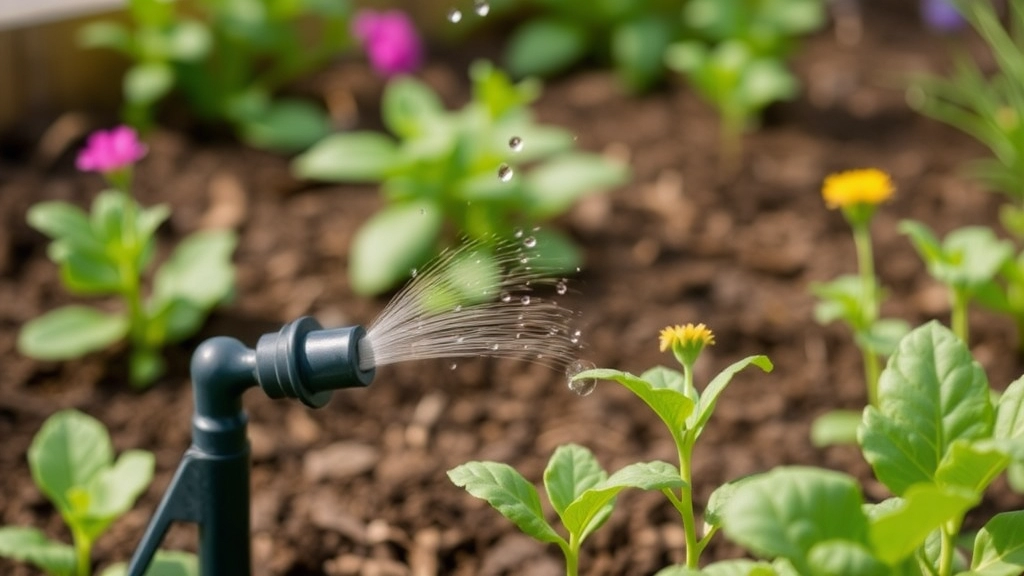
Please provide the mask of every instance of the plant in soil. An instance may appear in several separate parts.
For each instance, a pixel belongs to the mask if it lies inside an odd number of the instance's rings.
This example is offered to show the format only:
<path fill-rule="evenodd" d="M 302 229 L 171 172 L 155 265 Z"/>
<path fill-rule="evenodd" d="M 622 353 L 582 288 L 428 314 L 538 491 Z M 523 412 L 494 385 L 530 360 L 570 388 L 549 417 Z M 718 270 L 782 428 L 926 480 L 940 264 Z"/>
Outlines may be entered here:
<path fill-rule="evenodd" d="M 231 124 L 238 136 L 251 145 L 287 151 L 302 150 L 330 132 L 330 121 L 322 107 L 298 98 L 274 98 L 274 92 L 323 65 L 351 44 L 349 29 L 350 6 L 348 0 L 301 0 L 289 2 L 266 2 L 259 0 L 199 0 L 184 8 L 181 3 L 162 0 L 132 0 L 127 3 L 130 25 L 105 20 L 87 25 L 78 33 L 81 46 L 114 49 L 133 62 L 123 78 L 124 119 L 143 131 L 152 126 L 157 104 L 176 89 L 184 95 L 193 112 L 204 121 Z"/>
<path fill-rule="evenodd" d="M 700 555 L 718 529 L 717 509 L 727 498 L 731 488 L 727 486 L 713 494 L 705 512 L 706 534 L 696 523 L 692 493 L 691 463 L 694 445 L 710 419 L 719 396 L 735 374 L 751 364 L 769 372 L 773 366 L 766 356 L 751 356 L 729 366 L 711 381 L 701 394 L 693 383 L 693 366 L 704 347 L 713 343 L 713 334 L 703 324 L 665 327 L 660 338 L 662 351 L 671 350 L 683 368 L 682 372 L 663 367 L 652 368 L 639 377 L 613 369 L 569 369 L 569 387 L 580 394 L 590 394 L 596 379 L 612 380 L 620 383 L 646 403 L 667 426 L 677 448 L 678 466 L 661 460 L 631 464 L 608 476 L 587 449 L 575 445 L 561 446 L 554 454 L 543 477 L 551 503 L 570 536 L 566 540 L 546 523 L 534 487 L 509 465 L 496 462 L 469 462 L 448 472 L 452 481 L 489 503 L 526 533 L 543 542 L 557 544 L 566 556 L 566 575 L 575 576 L 578 569 L 580 544 L 611 515 L 616 495 L 626 488 L 662 491 L 680 515 L 686 539 L 686 566 L 696 569 Z"/>
<path fill-rule="evenodd" d="M 62 282 L 71 293 L 92 296 L 117 296 L 121 302 L 120 310 L 74 304 L 55 309 L 23 325 L 18 336 L 17 349 L 27 356 L 44 360 L 67 360 L 108 348 L 125 339 L 130 343 L 129 374 L 133 386 L 146 387 L 165 371 L 161 348 L 193 335 L 201 326 L 210 310 L 230 297 L 234 283 L 234 270 L 230 260 L 237 241 L 234 232 L 223 230 L 198 231 L 185 238 L 165 262 L 153 273 L 151 295 L 144 299 L 144 274 L 154 258 L 156 249 L 155 232 L 171 213 L 166 205 L 143 208 L 130 194 L 132 165 L 147 151 L 132 129 L 122 126 L 107 132 L 94 133 L 78 157 L 78 168 L 102 173 L 111 188 L 100 193 L 93 202 L 90 214 L 65 201 L 43 201 L 32 206 L 26 215 L 30 225 L 52 239 L 47 254 L 59 267 Z"/>
<path fill-rule="evenodd" d="M 484 241 L 514 235 L 535 240 L 537 256 L 531 265 L 557 273 L 570 273 L 581 265 L 581 254 L 569 238 L 555 231 L 534 229 L 536 224 L 565 212 L 577 198 L 622 184 L 628 177 L 628 168 L 593 154 L 572 151 L 574 138 L 566 129 L 535 124 L 528 104 L 539 96 L 539 84 L 529 81 L 513 84 L 504 73 L 483 61 L 471 66 L 473 100 L 457 112 L 446 111 L 437 95 L 426 84 L 405 76 L 390 81 L 382 97 L 383 123 L 400 141 L 376 132 L 359 131 L 330 135 L 294 160 L 293 170 L 299 177 L 338 182 L 381 182 L 381 190 L 389 205 L 369 219 L 356 234 L 351 247 L 349 272 L 352 288 L 359 294 L 379 294 L 395 286 L 446 244 L 453 232 Z"/>
<path fill-rule="evenodd" d="M 91 551 L 95 542 L 113 522 L 126 513 L 149 484 L 153 476 L 154 458 L 150 452 L 138 450 L 125 451 L 115 460 L 109 434 L 101 422 L 77 410 L 63 410 L 49 417 L 34 438 L 28 452 L 28 458 L 33 480 L 40 490 L 54 505 L 72 534 L 74 546 L 52 540 L 36 528 L 9 526 L 0 527 L 0 555 L 32 564 L 48 574 L 55 576 L 87 576 L 92 573 Z M 198 573 L 194 555 L 177 552 L 161 552 L 155 565 L 147 574 L 151 576 L 189 575 Z M 113 576 L 123 572 L 123 566 L 115 565 L 104 571 L 102 576 Z"/>
<path fill-rule="evenodd" d="M 876 276 L 870 229 L 871 221 L 879 205 L 890 198 L 895 189 L 889 175 L 877 169 L 859 169 L 833 174 L 826 178 L 822 190 L 822 195 L 829 209 L 839 209 L 851 228 L 856 249 L 858 275 L 844 275 L 830 282 L 813 284 L 810 289 L 820 299 L 815 308 L 815 318 L 819 323 L 826 324 L 839 320 L 847 324 L 853 332 L 855 344 L 861 349 L 868 403 L 874 405 L 877 400 L 877 386 L 880 370 L 880 357 L 890 354 L 899 340 L 909 331 L 908 325 L 901 320 L 880 318 L 880 309 L 883 293 Z M 860 413 L 848 411 L 834 411 L 819 417 L 812 429 L 812 439 L 817 446 L 854 442 Z"/>
<path fill-rule="evenodd" d="M 785 59 L 794 51 L 797 37 L 818 30 L 825 22 L 824 4 L 818 0 L 690 0 L 683 9 L 683 19 L 687 28 L 695 36 L 673 44 L 665 50 L 665 60 L 669 67 L 683 74 L 698 93 L 717 108 L 721 121 L 720 134 L 720 153 L 722 169 L 727 173 L 734 173 L 740 159 L 743 133 L 754 127 L 759 113 L 770 104 L 795 97 L 799 88 L 797 79 L 786 67 Z"/>
<path fill-rule="evenodd" d="M 985 374 L 961 339 L 934 320 L 912 331 L 899 344 L 881 375 L 877 403 L 865 408 L 858 432 L 859 444 L 877 479 L 895 495 L 879 503 L 867 503 L 856 479 L 843 473 L 810 467 L 782 467 L 738 481 L 720 512 L 725 535 L 761 558 L 774 559 L 774 564 L 748 564 L 736 574 L 946 576 L 957 575 L 1015 575 L 1024 572 L 1024 510 L 997 513 L 975 534 L 969 559 L 957 544 L 972 538 L 960 533 L 966 512 L 980 503 L 987 487 L 1013 462 L 1019 463 L 1024 455 L 1024 377 L 1012 382 L 995 402 Z M 707 574 L 724 573 L 707 568 Z"/>

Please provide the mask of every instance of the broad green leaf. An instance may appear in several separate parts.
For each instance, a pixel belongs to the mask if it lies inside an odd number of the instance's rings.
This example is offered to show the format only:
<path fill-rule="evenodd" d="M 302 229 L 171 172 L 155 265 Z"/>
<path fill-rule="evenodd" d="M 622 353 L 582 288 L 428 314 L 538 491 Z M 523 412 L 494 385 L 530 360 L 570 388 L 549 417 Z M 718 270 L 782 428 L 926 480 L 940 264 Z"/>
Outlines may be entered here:
<path fill-rule="evenodd" d="M 655 383 L 648 382 L 628 373 L 610 369 L 596 369 L 584 371 L 576 375 L 573 379 L 600 379 L 616 381 L 624 386 L 646 403 L 662 420 L 668 427 L 674 438 L 678 438 L 686 428 L 687 417 L 694 411 L 693 401 L 682 393 L 674 389 L 656 387 Z"/>
<path fill-rule="evenodd" d="M 428 131 L 435 117 L 445 113 L 444 107 L 435 92 L 423 82 L 407 76 L 401 76 L 389 82 L 382 97 L 381 112 L 385 126 L 397 136 L 403 139 L 417 138 Z"/>
<path fill-rule="evenodd" d="M 193 233 L 180 242 L 171 256 L 157 271 L 154 277 L 153 299 L 157 301 L 186 300 L 206 309 L 213 307 L 230 295 L 234 286 L 234 269 L 231 258 L 237 243 L 237 235 L 231 230 L 210 230 Z"/>
<path fill-rule="evenodd" d="M 867 547 L 859 543 L 838 539 L 815 544 L 811 549 L 808 556 L 808 562 L 812 570 L 812 574 L 823 576 L 891 576 L 890 568 L 871 555 L 871 551 Z"/>
<path fill-rule="evenodd" d="M 583 262 L 583 256 L 579 248 L 567 237 L 559 231 L 550 229 L 542 229 L 532 233 L 536 240 L 536 247 L 532 249 L 529 264 L 535 272 L 551 276 L 574 273 L 578 271 Z"/>
<path fill-rule="evenodd" d="M 389 206 L 373 215 L 355 235 L 350 253 L 349 276 L 353 290 L 360 295 L 378 294 L 391 288 L 410 275 L 412 269 L 423 264 L 433 253 L 436 242 L 441 230 L 443 215 L 441 210 L 433 203 L 422 201 Z"/>
<path fill-rule="evenodd" d="M 50 499 L 64 515 L 74 509 L 68 495 L 75 488 L 84 488 L 102 471 L 113 463 L 113 451 L 107 430 L 97 419 L 75 410 L 62 410 L 49 417 L 34 438 L 27 453 L 33 479 L 42 492 Z"/>
<path fill-rule="evenodd" d="M 143 576 L 200 576 L 198 557 L 192 553 L 177 551 L 158 550 L 155 554 L 152 562 L 145 572 Z M 102 571 L 101 576 L 127 576 L 127 563 L 117 563 Z"/>
<path fill-rule="evenodd" d="M 125 74 L 123 81 L 123 89 L 126 100 L 131 103 L 147 105 L 156 102 L 167 94 L 174 85 L 174 72 L 169 64 L 156 62 L 149 62 L 133 65 Z"/>
<path fill-rule="evenodd" d="M 993 433 L 994 439 L 1008 442 L 1015 446 L 1024 444 L 1024 376 L 1010 384 L 1002 394 L 996 407 L 996 415 Z M 1013 450 L 1014 458 L 1019 460 L 1024 458 L 1024 445 L 1022 448 Z"/>
<path fill-rule="evenodd" d="M 131 49 L 131 35 L 126 27 L 118 23 L 110 21 L 99 21 L 89 23 L 81 27 L 77 33 L 77 43 L 84 48 L 105 48 L 112 49 L 125 54 L 129 54 Z"/>
<path fill-rule="evenodd" d="M 750 365 L 756 366 L 769 374 L 773 369 L 773 365 L 766 355 L 753 355 L 734 363 L 720 372 L 712 380 L 701 394 L 697 409 L 688 419 L 687 424 L 688 428 L 696 428 L 698 436 L 702 433 L 703 429 L 713 413 L 718 397 L 736 374 Z"/>
<path fill-rule="evenodd" d="M 864 313 L 864 283 L 858 276 L 850 275 L 843 275 L 829 282 L 811 284 L 810 290 L 821 301 L 816 304 L 814 313 L 816 321 L 820 324 L 826 325 L 837 320 L 844 320 L 858 331 L 867 329 Z"/>
<path fill-rule="evenodd" d="M 96 236 L 86 213 L 81 209 L 69 203 L 60 201 L 38 202 L 30 207 L 27 213 L 27 221 L 32 227 L 53 239 L 66 241 L 71 250 L 100 255 L 104 252 L 103 242 Z"/>
<path fill-rule="evenodd" d="M 751 61 L 742 72 L 737 89 L 737 96 L 741 97 L 745 108 L 751 112 L 758 111 L 774 102 L 791 99 L 797 95 L 799 87 L 796 79 L 780 61 L 769 58 L 758 58 Z"/>
<path fill-rule="evenodd" d="M 129 375 L 132 386 L 139 388 L 146 388 L 157 380 L 166 371 L 166 362 L 158 350 L 141 347 L 136 347 L 131 350 L 129 361 Z"/>
<path fill-rule="evenodd" d="M 272 102 L 268 108 L 258 117 L 243 119 L 237 127 L 242 138 L 247 144 L 259 148 L 291 153 L 306 149 L 328 136 L 331 128 L 331 122 L 325 110 L 311 102 L 297 99 L 279 99 Z"/>
<path fill-rule="evenodd" d="M 671 566 L 658 571 L 654 576 L 778 576 L 778 572 L 768 563 L 742 559 L 717 562 L 707 566 L 700 570 L 688 568 L 681 565 Z"/>
<path fill-rule="evenodd" d="M 213 44 L 213 40 L 209 28 L 200 21 L 182 18 L 168 32 L 168 45 L 169 54 L 173 59 L 186 62 L 200 60 L 206 57 L 210 52 Z"/>
<path fill-rule="evenodd" d="M 471 494 L 486 501 L 525 533 L 543 542 L 556 543 L 564 543 L 564 541 L 545 520 L 536 489 L 516 471 L 506 464 L 494 462 L 469 462 L 448 471 L 448 475 L 452 482 L 465 489 Z"/>
<path fill-rule="evenodd" d="M 73 546 L 50 540 L 38 529 L 25 527 L 3 526 L 0 530 L 0 557 L 6 557 L 17 561 L 30 563 L 41 569 L 48 574 L 55 576 L 74 576 L 75 568 L 75 556 Z"/>
<path fill-rule="evenodd" d="M 868 533 L 867 519 L 861 509 L 863 501 L 857 481 L 844 474 L 820 469 L 801 467 L 779 467 L 770 472 L 749 478 L 739 486 L 722 509 L 723 529 L 730 539 L 759 555 L 770 558 L 780 557 L 789 560 L 800 574 L 811 574 L 808 557 L 812 548 L 817 544 L 834 540 L 843 540 L 866 545 Z"/>
<path fill-rule="evenodd" d="M 664 69 L 663 54 L 672 40 L 672 25 L 664 19 L 654 14 L 648 14 L 642 17 L 622 23 L 613 29 L 611 41 L 611 50 L 618 74 L 628 88 L 635 92 L 639 92 L 648 89 L 662 76 Z"/>
<path fill-rule="evenodd" d="M 747 476 L 721 485 L 715 489 L 709 497 L 704 513 L 704 522 L 712 526 L 721 526 L 722 522 L 721 514 L 724 507 L 732 497 L 738 487 L 751 478 L 755 478 L 757 476 Z"/>
<path fill-rule="evenodd" d="M 652 461 L 630 464 L 617 471 L 595 488 L 600 489 L 617 486 L 628 488 L 635 488 L 648 491 L 655 490 L 675 489 L 684 487 L 688 484 L 681 478 L 679 469 L 670 463 L 662 461 Z"/>
<path fill-rule="evenodd" d="M 60 264 L 60 270 L 61 280 L 71 293 L 86 295 L 103 295 L 121 292 L 125 283 L 124 272 L 110 257 L 103 255 L 95 255 L 87 252 L 75 250 L 63 240 L 53 242 L 50 246 L 48 252 L 52 259 Z"/>
<path fill-rule="evenodd" d="M 811 431 L 811 441 L 814 446 L 821 447 L 836 445 L 857 444 L 857 431 L 862 419 L 862 412 L 847 410 L 833 410 L 820 416 L 813 421 Z"/>
<path fill-rule="evenodd" d="M 936 470 L 935 480 L 939 485 L 962 487 L 973 493 L 982 494 L 991 482 L 1004 470 L 1011 460 L 1009 455 L 994 442 L 987 441 L 973 442 L 959 440 L 952 443 L 948 451 Z"/>
<path fill-rule="evenodd" d="M 327 136 L 293 161 L 292 170 L 298 177 L 319 180 L 343 182 L 375 182 L 384 178 L 387 174 L 399 161 L 398 147 L 388 136 L 375 132 L 361 132 L 356 131 Z"/>
<path fill-rule="evenodd" d="M 500 122 L 495 125 L 491 135 L 492 140 L 492 148 L 506 154 L 510 152 L 509 140 L 513 137 L 518 137 L 521 141 L 521 149 L 509 158 L 514 160 L 519 165 L 549 158 L 572 149 L 574 145 L 573 135 L 564 128 L 539 125 L 529 121 L 515 119 L 505 122 Z"/>
<path fill-rule="evenodd" d="M 584 492 L 605 480 L 607 475 L 592 453 L 584 447 L 574 444 L 569 444 L 558 447 L 550 459 L 544 472 L 543 478 L 548 497 L 556 512 L 561 516 L 567 507 Z"/>
<path fill-rule="evenodd" d="M 24 324 L 19 332 L 17 346 L 19 351 L 26 356 L 42 360 L 63 360 L 80 357 L 89 353 L 105 349 L 127 336 L 129 325 L 127 318 L 120 314 L 108 314 L 91 307 L 76 305 L 72 305 L 53 310 Z"/>
<path fill-rule="evenodd" d="M 900 340 L 910 332 L 910 324 L 900 319 L 880 319 L 874 321 L 866 330 L 858 331 L 855 337 L 858 346 L 882 356 L 889 356 L 897 349 Z"/>
<path fill-rule="evenodd" d="M 961 341 L 946 328 L 934 321 L 916 329 L 903 339 L 882 373 L 879 382 L 879 407 L 867 407 L 858 438 L 865 456 L 879 478 L 894 494 L 901 495 L 911 484 L 933 481 L 940 463 L 956 440 L 973 440 L 988 437 L 991 433 L 994 417 L 985 374 Z"/>
<path fill-rule="evenodd" d="M 152 453 L 139 450 L 130 450 L 123 453 L 112 467 L 101 470 L 94 476 L 85 488 L 88 495 L 88 507 L 80 512 L 81 518 L 101 523 L 112 521 L 129 511 L 138 497 L 145 491 L 152 479 L 155 461 Z M 96 538 L 100 533 L 93 533 L 91 537 Z"/>
<path fill-rule="evenodd" d="M 948 521 L 960 517 L 980 500 L 980 494 L 958 487 L 948 487 L 925 483 L 913 485 L 905 491 L 904 496 L 886 511 L 871 518 L 869 527 L 871 544 L 876 556 L 887 564 L 893 565 L 911 555 L 923 544 L 930 533 Z"/>
<path fill-rule="evenodd" d="M 692 395 L 687 389 L 685 377 L 680 371 L 663 366 L 656 366 L 644 372 L 639 378 L 650 383 L 653 387 L 661 389 L 672 389 L 684 394 L 693 399 L 696 405 L 697 399 L 695 390 Z"/>
<path fill-rule="evenodd" d="M 581 59 L 586 52 L 589 44 L 586 32 L 583 28 L 571 22 L 553 19 L 533 19 L 516 30 L 508 42 L 505 54 L 506 66 L 513 75 L 521 77 L 534 75 L 543 76 L 550 76 L 565 70 Z"/>
<path fill-rule="evenodd" d="M 1024 573 L 1024 511 L 1014 511 L 997 514 L 980 530 L 976 537 L 971 568 L 972 572 L 981 576 L 1017 576 Z"/>
<path fill-rule="evenodd" d="M 940 243 L 927 226 L 915 221 L 907 220 L 900 223 L 900 231 L 909 235 L 913 244 L 926 263 L 931 275 L 944 284 L 957 287 L 973 289 L 992 279 L 1005 262 L 1013 256 L 1013 249 L 1011 243 L 997 239 L 990 228 L 977 226 L 961 228 L 952 232 Z"/>
<path fill-rule="evenodd" d="M 468 108 L 463 112 L 471 112 L 475 107 L 487 112 L 483 117 L 490 121 L 505 119 L 511 116 L 521 118 L 527 111 L 525 106 L 539 98 L 541 91 L 540 82 L 530 77 L 513 84 L 507 73 L 485 60 L 477 60 L 470 64 L 469 76 L 472 82 L 472 98 L 474 106 Z"/>
<path fill-rule="evenodd" d="M 592 154 L 573 153 L 560 156 L 532 169 L 524 178 L 524 192 L 528 199 L 527 209 L 533 218 L 544 219 L 560 214 L 566 210 L 579 198 L 585 195 L 604 191 L 627 182 L 630 172 L 625 166 Z"/>

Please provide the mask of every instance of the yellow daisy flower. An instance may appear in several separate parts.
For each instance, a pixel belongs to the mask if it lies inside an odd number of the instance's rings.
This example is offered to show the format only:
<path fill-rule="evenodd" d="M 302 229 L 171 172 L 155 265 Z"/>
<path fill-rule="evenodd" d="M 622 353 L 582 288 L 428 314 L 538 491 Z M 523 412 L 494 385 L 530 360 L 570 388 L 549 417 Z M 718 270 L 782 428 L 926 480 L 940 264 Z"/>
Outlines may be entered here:
<path fill-rule="evenodd" d="M 822 189 L 822 195 L 828 208 L 848 208 L 857 205 L 866 205 L 875 206 L 887 200 L 893 195 L 895 188 L 888 174 L 880 170 L 872 168 L 850 170 L 830 175 L 825 179 Z"/>
<path fill-rule="evenodd" d="M 679 361 L 686 365 L 692 365 L 703 348 L 714 344 L 714 334 L 703 323 L 697 324 L 688 323 L 684 325 L 669 326 L 661 330 L 659 339 L 660 351 L 665 351 L 671 349 Z"/>

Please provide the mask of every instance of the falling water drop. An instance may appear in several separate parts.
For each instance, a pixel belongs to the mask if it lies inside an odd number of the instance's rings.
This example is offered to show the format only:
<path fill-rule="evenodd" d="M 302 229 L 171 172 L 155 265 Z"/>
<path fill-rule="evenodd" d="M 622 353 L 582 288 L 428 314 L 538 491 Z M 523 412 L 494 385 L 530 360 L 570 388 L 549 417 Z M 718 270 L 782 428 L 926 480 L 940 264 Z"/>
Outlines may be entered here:
<path fill-rule="evenodd" d="M 524 305 L 529 305 L 531 301 L 531 300 L 530 296 L 526 295 L 525 295 L 521 297 L 520 302 Z"/>
<path fill-rule="evenodd" d="M 498 343 L 493 343 L 490 348 L 492 351 L 496 351 L 499 350 L 500 346 Z"/>
<path fill-rule="evenodd" d="M 417 268 L 412 268 L 411 271 L 411 276 L 412 278 L 416 278 L 418 274 L 418 272 Z"/>
<path fill-rule="evenodd" d="M 515 228 L 512 235 L 517 239 L 522 238 L 523 234 L 524 233 L 522 228 Z"/>
<path fill-rule="evenodd" d="M 500 300 L 505 303 L 507 303 L 511 302 L 512 298 L 511 294 L 507 292 L 502 292 L 500 296 Z"/>
<path fill-rule="evenodd" d="M 474 9 L 477 14 L 481 17 L 485 17 L 489 14 L 490 8 L 489 2 L 485 0 L 475 0 L 474 5 Z"/>
<path fill-rule="evenodd" d="M 448 21 L 452 23 L 457 23 L 461 21 L 462 17 L 462 12 L 459 10 L 454 8 L 449 11 L 447 17 Z"/>
<path fill-rule="evenodd" d="M 499 178 L 502 182 L 506 182 L 510 181 L 513 176 L 513 170 L 508 164 L 504 164 L 504 163 L 499 166 L 497 174 Z"/>
<path fill-rule="evenodd" d="M 449 369 L 453 371 L 457 369 L 458 365 L 456 362 L 451 362 L 449 366 Z"/>
<path fill-rule="evenodd" d="M 536 237 L 530 236 L 523 239 L 523 245 L 528 248 L 533 248 L 537 246 L 537 242 Z"/>
<path fill-rule="evenodd" d="M 460 304 L 458 305 L 456 305 L 454 309 L 455 312 L 461 312 L 462 310 L 462 305 Z"/>
<path fill-rule="evenodd" d="M 565 278 L 556 283 L 556 292 L 560 295 L 566 294 L 567 290 L 567 284 Z"/>
<path fill-rule="evenodd" d="M 523 141 L 521 137 L 517 136 L 512 136 L 508 143 L 509 147 L 512 152 L 520 152 L 523 148 Z"/>
<path fill-rule="evenodd" d="M 577 329 L 571 334 L 570 338 L 570 342 L 573 344 L 578 344 L 582 335 L 582 334 L 581 330 Z"/>
<path fill-rule="evenodd" d="M 566 369 L 566 375 L 569 389 L 580 396 L 586 396 L 592 393 L 596 387 L 597 382 L 596 379 L 585 379 L 573 380 L 574 377 L 582 372 L 595 368 L 594 364 L 586 360 L 578 359 L 569 364 Z"/>

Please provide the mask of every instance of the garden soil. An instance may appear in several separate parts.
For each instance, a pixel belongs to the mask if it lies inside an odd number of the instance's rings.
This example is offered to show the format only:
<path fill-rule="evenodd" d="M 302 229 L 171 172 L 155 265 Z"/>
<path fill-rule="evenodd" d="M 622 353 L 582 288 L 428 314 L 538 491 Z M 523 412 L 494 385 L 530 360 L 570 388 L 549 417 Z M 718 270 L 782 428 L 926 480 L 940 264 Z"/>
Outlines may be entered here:
<path fill-rule="evenodd" d="M 555 223 L 584 247 L 587 264 L 562 303 L 582 312 L 586 360 L 635 373 L 674 360 L 658 351 L 657 332 L 670 323 L 705 322 L 717 337 L 698 365 L 698 383 L 747 354 L 767 354 L 776 365 L 771 375 L 751 368 L 734 378 L 695 451 L 694 486 L 699 509 L 719 483 L 784 464 L 818 465 L 855 474 L 873 501 L 887 497 L 855 447 L 814 448 L 808 439 L 811 421 L 833 408 L 858 409 L 865 403 L 860 357 L 845 327 L 815 323 L 809 285 L 856 271 L 851 234 L 841 215 L 824 207 L 819 192 L 823 177 L 836 170 L 873 166 L 891 172 L 899 192 L 878 214 L 873 227 L 879 276 L 889 291 L 883 313 L 914 323 L 949 319 L 945 293 L 929 276 L 897 224 L 902 218 L 920 219 L 941 233 L 969 224 L 996 225 L 999 199 L 961 176 L 963 162 L 987 152 L 962 134 L 912 112 L 904 100 L 908 74 L 946 68 L 951 40 L 920 29 L 912 4 L 880 1 L 866 4 L 863 35 L 854 45 L 831 29 L 808 41 L 794 64 L 805 88 L 799 99 L 770 109 L 762 129 L 745 139 L 741 169 L 730 175 L 720 170 L 715 113 L 677 79 L 646 96 L 624 95 L 609 72 L 581 70 L 548 84 L 536 108 L 540 120 L 572 130 L 580 148 L 629 162 L 634 174 L 631 184 L 586 199 Z M 319 411 L 253 391 L 245 394 L 252 448 L 252 550 L 256 575 L 558 575 L 563 568 L 557 548 L 532 542 L 485 504 L 451 484 L 444 472 L 468 460 L 506 461 L 537 483 L 554 448 L 570 442 L 588 446 L 608 471 L 636 461 L 676 459 L 670 437 L 644 404 L 618 385 L 603 383 L 586 398 L 568 391 L 563 373 L 513 361 L 482 359 L 457 363 L 425 361 L 381 368 L 370 388 L 339 392 Z M 70 540 L 58 517 L 31 481 L 25 451 L 46 416 L 61 408 L 78 408 L 107 424 L 117 450 L 146 449 L 156 453 L 156 479 L 135 508 L 98 541 L 94 555 L 98 567 L 128 559 L 189 441 L 192 399 L 187 367 L 190 353 L 204 338 L 227 334 L 253 346 L 258 337 L 301 315 L 313 315 L 325 326 L 368 324 L 387 301 L 353 296 L 345 274 L 352 235 L 383 203 L 373 186 L 316 185 L 292 179 L 285 159 L 187 129 L 163 128 L 152 136 L 150 153 L 137 170 L 137 195 L 144 204 L 168 203 L 174 214 L 158 234 L 162 254 L 187 233 L 209 226 L 232 226 L 239 230 L 237 298 L 212 316 L 200 335 L 168 350 L 170 372 L 146 392 L 127 384 L 124 348 L 61 364 L 24 359 L 15 349 L 17 330 L 27 320 L 69 301 L 40 236 L 25 225 L 25 211 L 34 201 L 62 199 L 87 206 L 102 184 L 97 176 L 76 174 L 72 160 L 86 130 L 111 119 L 66 114 L 44 131 L 22 130 L 23 147 L 7 137 L 0 168 L 0 524 L 38 526 L 53 538 Z M 683 534 L 675 512 L 659 493 L 626 492 L 610 521 L 583 546 L 582 574 L 646 575 L 683 558 Z M 309 81 L 351 126 L 378 128 L 380 82 L 360 63 L 346 62 Z M 998 390 L 1024 372 L 1015 327 L 1010 320 L 976 309 L 971 314 L 972 350 Z M 440 49 L 422 75 L 452 107 L 466 99 L 465 57 Z M 968 524 L 976 528 L 990 514 L 1024 505 L 1001 479 Z M 195 550 L 196 529 L 179 525 L 166 537 L 166 548 Z M 719 536 L 706 553 L 707 560 L 735 557 L 742 552 Z M 0 573 L 22 576 L 33 571 L 1 560 Z"/>

